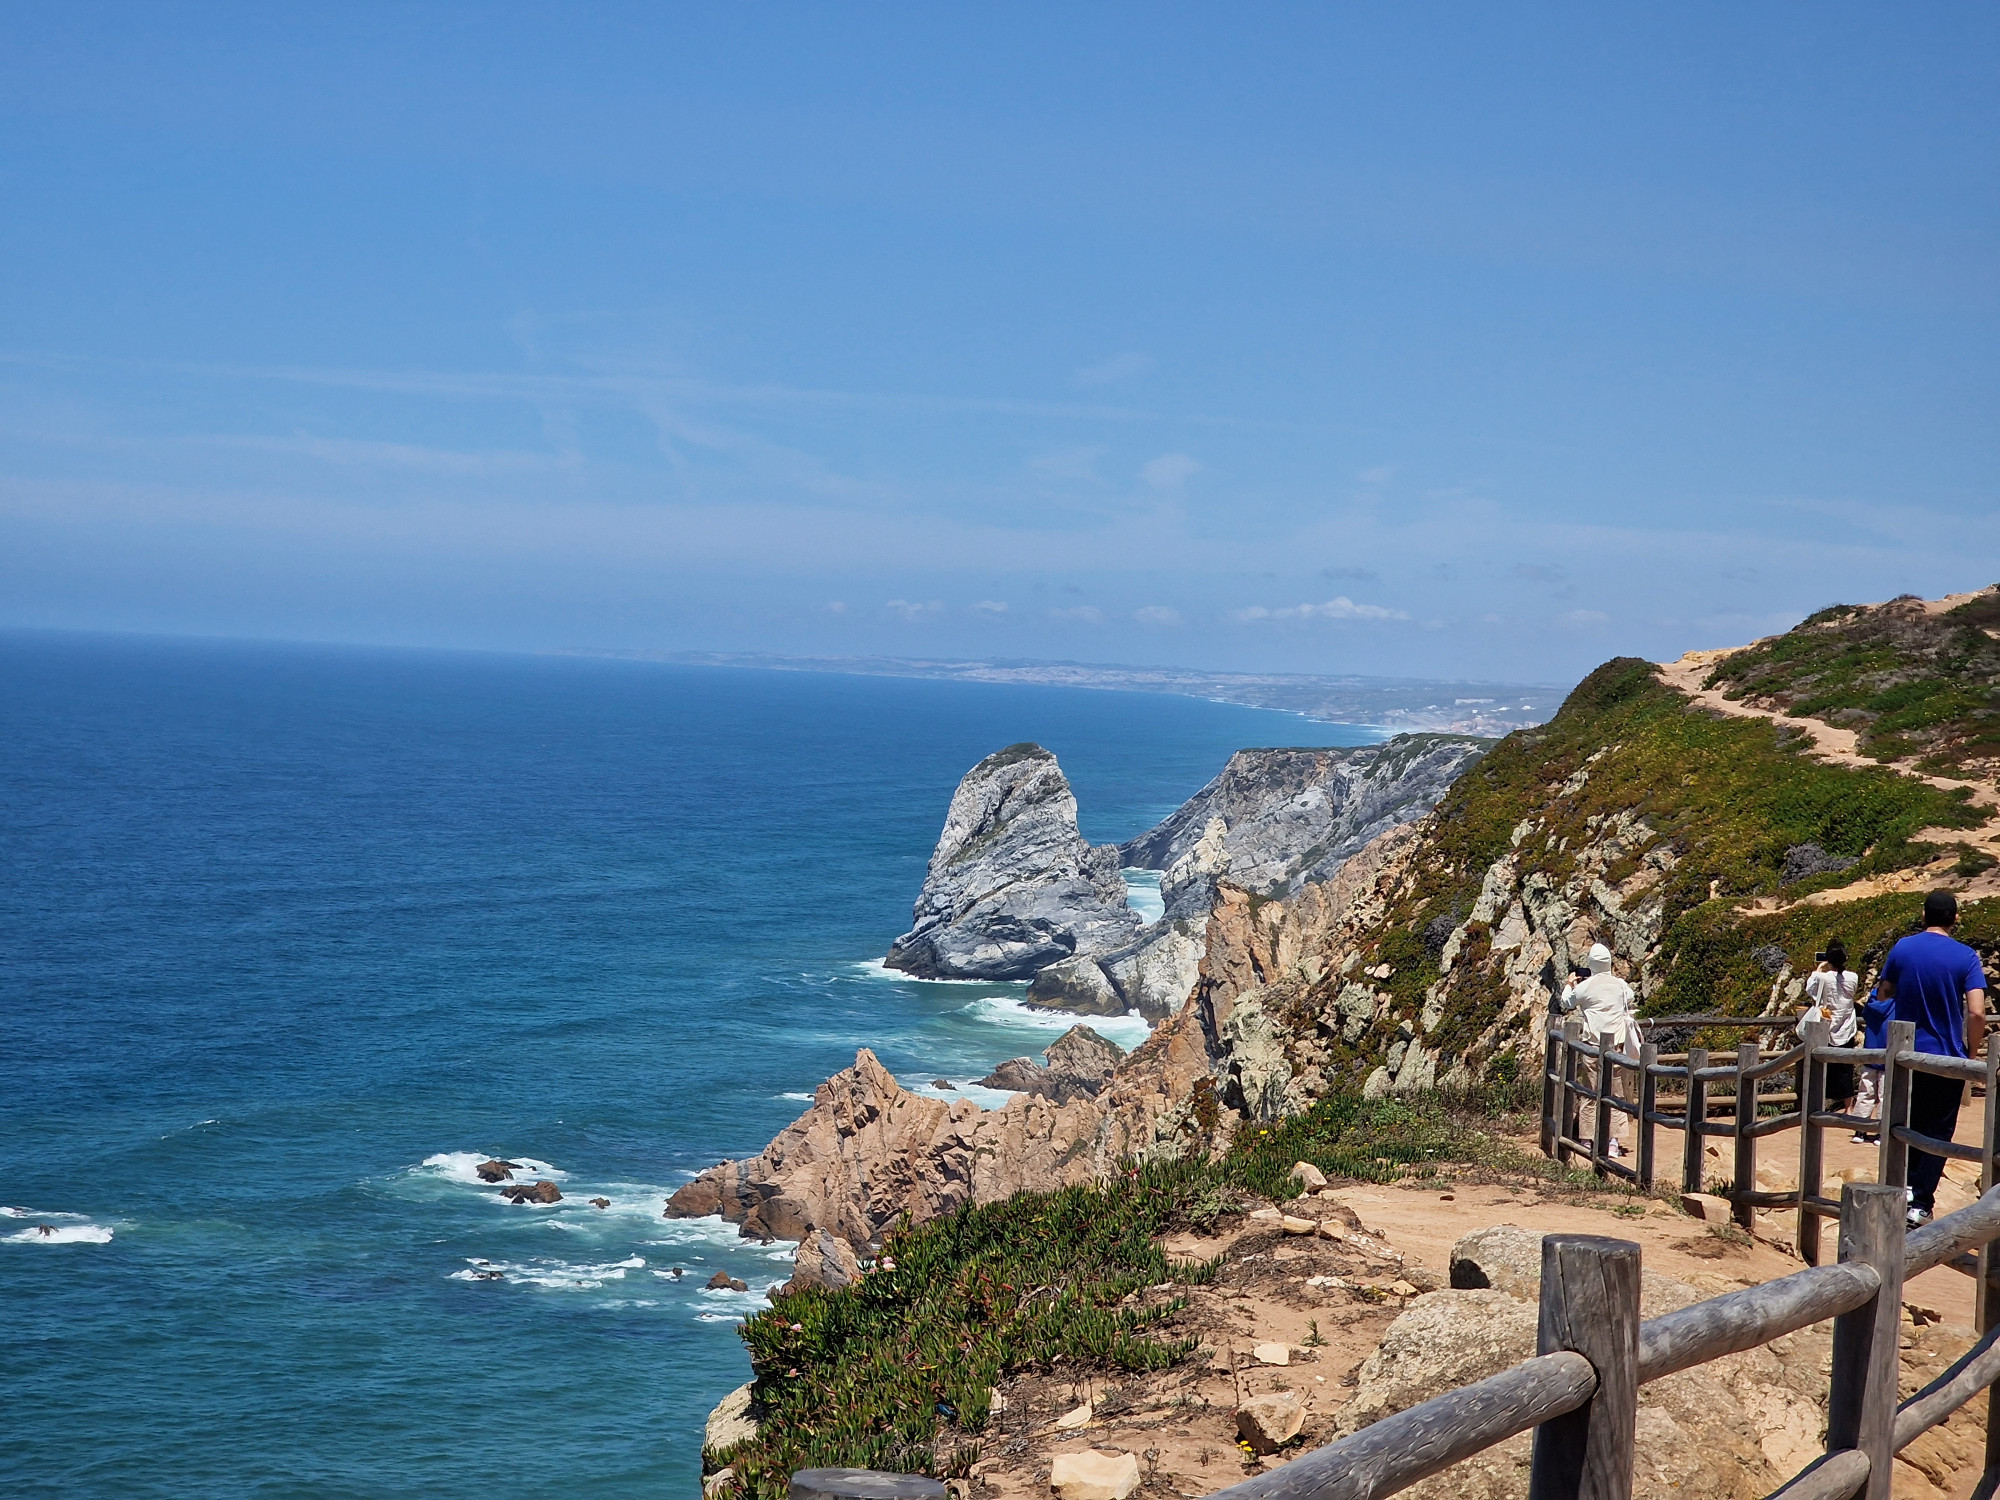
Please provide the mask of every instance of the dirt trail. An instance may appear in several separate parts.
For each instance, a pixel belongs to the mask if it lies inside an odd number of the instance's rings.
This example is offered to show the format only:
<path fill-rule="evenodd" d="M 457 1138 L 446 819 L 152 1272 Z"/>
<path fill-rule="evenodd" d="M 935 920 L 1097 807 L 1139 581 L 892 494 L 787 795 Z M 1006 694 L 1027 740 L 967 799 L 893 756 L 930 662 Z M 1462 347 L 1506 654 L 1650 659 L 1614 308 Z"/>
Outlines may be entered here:
<path fill-rule="evenodd" d="M 1815 755 L 1828 762 L 1856 768 L 1874 768 L 1885 764 L 1859 752 L 1857 732 L 1756 704 L 1755 700 L 1733 701 L 1720 689 L 1703 686 L 1716 664 L 1744 647 L 1688 652 L 1675 662 L 1658 664 L 1662 680 L 1703 708 L 1728 717 L 1768 720 L 1807 737 Z M 1929 864 L 1872 878 L 1803 898 L 1802 905 L 1833 904 L 1885 893 L 1921 890 L 1945 883 L 1973 898 L 2000 894 L 2000 865 L 1969 881 L 1948 873 L 1957 856 L 1956 851 Z M 2000 818 L 1991 818 L 1981 829 L 1923 829 L 1914 838 L 1948 847 L 1964 843 L 2000 860 Z M 1977 807 L 2000 811 L 2000 786 L 1990 781 L 1954 779 L 1919 773 L 1909 767 L 1890 763 L 1893 769 L 1945 791 L 1966 790 Z M 1952 596 L 1926 606 L 1937 612 L 1973 596 Z M 1746 909 L 1778 910 L 1789 903 L 1769 898 Z"/>

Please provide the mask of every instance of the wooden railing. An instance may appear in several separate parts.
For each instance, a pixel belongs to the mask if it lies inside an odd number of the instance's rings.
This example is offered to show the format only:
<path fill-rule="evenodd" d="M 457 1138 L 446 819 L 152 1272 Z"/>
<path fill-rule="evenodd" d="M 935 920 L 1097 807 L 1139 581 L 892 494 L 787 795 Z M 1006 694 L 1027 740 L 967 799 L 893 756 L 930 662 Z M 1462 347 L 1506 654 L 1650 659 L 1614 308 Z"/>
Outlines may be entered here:
<path fill-rule="evenodd" d="M 1707 1189 L 1706 1146 L 1711 1138 L 1730 1141 L 1725 1196 L 1738 1223 L 1752 1229 L 1758 1208 L 1797 1210 L 1797 1251 L 1811 1265 L 1820 1260 L 1820 1220 L 1838 1216 L 1838 1204 L 1823 1192 L 1826 1130 L 1879 1132 L 1876 1182 L 1899 1187 L 1907 1185 L 1910 1149 L 1980 1163 L 1982 1192 L 1995 1184 L 1995 1155 L 2000 1146 L 2000 1028 L 1990 1035 L 1982 1061 L 1915 1052 L 1912 1023 L 1891 1022 L 1885 1048 L 1869 1049 L 1829 1045 L 1824 1024 L 1808 1025 L 1796 1046 L 1766 1054 L 1756 1040 L 1742 1042 L 1727 1062 L 1712 1063 L 1707 1048 L 1666 1055 L 1646 1041 L 1635 1055 L 1618 1051 L 1609 1036 L 1589 1040 L 1575 1021 L 1547 1037 L 1540 1141 L 1544 1152 L 1564 1164 L 1581 1157 L 1598 1176 L 1622 1178 L 1649 1192 L 1661 1186 L 1655 1132 L 1662 1126 L 1681 1131 L 1680 1190 L 1692 1194 Z M 1955 1079 L 1985 1089 L 1983 1129 L 1979 1146 L 1932 1140 L 1910 1128 L 1911 1076 L 1919 1073 Z M 1825 1084 L 1829 1065 L 1883 1068 L 1880 1120 L 1828 1111 Z M 1758 1141 L 1795 1128 L 1801 1132 L 1795 1181 L 1789 1189 L 1763 1190 L 1756 1182 Z M 1788 1024 L 1768 1018 L 1671 1017 L 1641 1024 L 1658 1029 L 1667 1026 L 1780 1028 Z M 1611 1155 L 1612 1122 L 1619 1113 L 1635 1122 L 1636 1148 L 1627 1160 Z M 1583 1104 L 1594 1104 L 1591 1137 L 1582 1139 L 1578 1122 Z M 1784 1074 L 1792 1080 L 1790 1091 L 1769 1091 L 1765 1084 Z"/>
<path fill-rule="evenodd" d="M 1968 1403 L 2000 1379 L 2000 1330 L 1993 1330 L 1995 1238 L 2000 1235 L 2000 1191 L 1989 1185 L 1976 1204 L 1906 1235 L 1903 1188 L 1849 1183 L 1839 1206 L 1839 1260 L 1643 1321 L 1640 1317 L 1640 1246 L 1594 1235 L 1550 1235 L 1543 1238 L 1537 1355 L 1502 1372 L 1415 1406 L 1214 1495 L 1209 1500 L 1380 1500 L 1532 1428 L 1529 1500 L 1631 1500 L 1638 1388 L 1682 1370 L 1749 1350 L 1832 1317 L 1834 1321 L 1826 1452 L 1767 1500 L 1890 1500 L 1894 1455 Z M 1961 1359 L 1908 1401 L 1898 1401 L 1901 1294 L 1906 1279 L 1976 1252 L 1982 1337 Z M 791 1500 L 945 1500 L 936 1481 L 851 1470 L 813 1470 L 794 1475 Z M 1984 1470 L 1974 1500 L 1991 1500 L 2000 1477 L 2000 1411 L 1989 1404 Z"/>
<path fill-rule="evenodd" d="M 1988 1326 L 1990 1242 L 2000 1233 L 2000 1192 L 1989 1191 L 1973 1206 L 1905 1235 L 1905 1194 L 1899 1186 L 1849 1184 L 1839 1209 L 1841 1260 L 1641 1322 L 1639 1245 L 1589 1234 L 1544 1237 L 1537 1356 L 1501 1373 L 1376 1422 L 1362 1431 L 1218 1493 L 1212 1500 L 1379 1500 L 1532 1427 L 1529 1500 L 1630 1500 L 1638 1388 L 1671 1373 L 1750 1349 L 1831 1317 L 1835 1324 L 1826 1454 L 1774 1493 L 1770 1500 L 1889 1500 L 1894 1455 L 2000 1379 L 2000 1335 L 1988 1331 L 1962 1359 L 1909 1401 L 1898 1403 L 1898 1350 L 1904 1280 L 1976 1249 L 1980 1266 L 1980 1323 Z M 1989 1411 L 1985 1472 L 1975 1495 L 1990 1498 L 2000 1473 L 2000 1412 Z"/>

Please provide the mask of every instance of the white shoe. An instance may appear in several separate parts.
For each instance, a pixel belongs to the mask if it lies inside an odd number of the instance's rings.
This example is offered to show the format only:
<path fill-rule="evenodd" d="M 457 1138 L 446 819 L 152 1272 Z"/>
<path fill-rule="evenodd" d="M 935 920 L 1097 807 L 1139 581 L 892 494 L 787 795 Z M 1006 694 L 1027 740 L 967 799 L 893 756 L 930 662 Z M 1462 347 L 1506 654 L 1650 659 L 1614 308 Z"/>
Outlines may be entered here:
<path fill-rule="evenodd" d="M 1608 1155 L 1612 1158 L 1621 1158 L 1627 1155 L 1625 1148 L 1618 1141 L 1612 1141 L 1608 1147 Z"/>

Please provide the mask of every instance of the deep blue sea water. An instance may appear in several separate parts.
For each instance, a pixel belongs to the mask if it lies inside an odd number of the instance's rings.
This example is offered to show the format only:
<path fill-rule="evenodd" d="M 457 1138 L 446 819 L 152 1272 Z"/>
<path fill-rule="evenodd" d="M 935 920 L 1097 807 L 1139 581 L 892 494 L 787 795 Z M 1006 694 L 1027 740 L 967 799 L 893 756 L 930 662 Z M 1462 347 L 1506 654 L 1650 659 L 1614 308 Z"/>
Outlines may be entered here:
<path fill-rule="evenodd" d="M 903 927 L 956 778 L 991 749 L 1034 738 L 1062 757 L 1093 840 L 1125 839 L 1161 818 L 1246 744 L 1359 744 L 1374 734 L 1263 711 L 1162 696 L 507 656 L 0 634 L 0 1304 L 0 1493 L 96 1496 L 688 1496 L 696 1493 L 702 1418 L 749 1369 L 734 1329 L 790 1260 L 715 1223 L 662 1220 L 663 1197 L 702 1165 L 756 1151 L 864 1044 L 909 1084 L 960 1083 L 1054 1038 L 1006 986 L 912 984 L 870 966 Z M 508 1207 L 469 1170 L 487 1153 L 531 1163 L 566 1194 L 554 1207 Z M 702 1289 L 718 1267 L 749 1281 L 750 1295 Z"/>

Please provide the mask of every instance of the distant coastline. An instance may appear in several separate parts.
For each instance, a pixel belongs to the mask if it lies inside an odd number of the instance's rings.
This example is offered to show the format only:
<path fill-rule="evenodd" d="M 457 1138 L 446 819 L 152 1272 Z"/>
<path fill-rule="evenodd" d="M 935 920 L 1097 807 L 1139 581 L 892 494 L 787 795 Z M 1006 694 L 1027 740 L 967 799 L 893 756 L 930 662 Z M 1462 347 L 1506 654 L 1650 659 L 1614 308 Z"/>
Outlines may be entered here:
<path fill-rule="evenodd" d="M 1294 713 L 1319 722 L 1365 725 L 1396 732 L 1444 732 L 1497 737 L 1551 718 L 1568 690 L 1544 684 L 1510 684 L 1381 677 L 1207 672 L 1189 669 L 996 658 L 962 659 L 873 656 L 830 657 L 751 653 L 572 648 L 551 654 L 659 662 L 669 664 L 1086 688 L 1170 694 Z"/>

